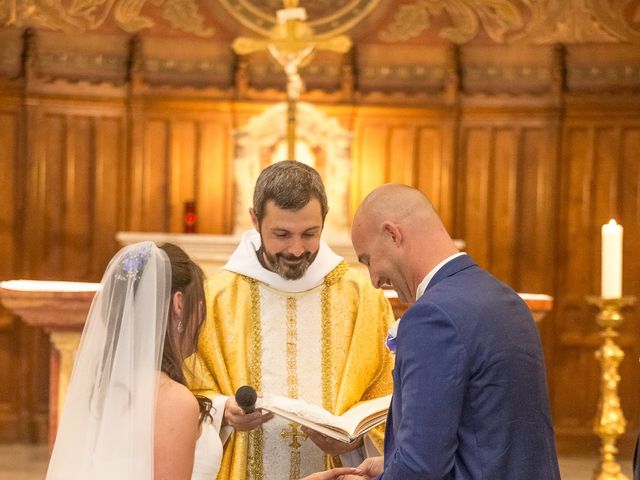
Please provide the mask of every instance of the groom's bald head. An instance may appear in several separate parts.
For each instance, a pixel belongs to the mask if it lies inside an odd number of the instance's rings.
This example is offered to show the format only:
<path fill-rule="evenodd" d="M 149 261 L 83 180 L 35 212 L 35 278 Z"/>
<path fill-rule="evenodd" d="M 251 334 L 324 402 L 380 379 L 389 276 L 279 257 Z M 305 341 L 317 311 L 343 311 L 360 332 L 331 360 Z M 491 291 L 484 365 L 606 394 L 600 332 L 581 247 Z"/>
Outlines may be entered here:
<path fill-rule="evenodd" d="M 431 203 L 419 190 L 402 184 L 386 184 L 375 189 L 364 198 L 354 217 L 354 225 L 360 222 L 376 224 L 386 220 L 398 223 L 409 223 L 419 227 L 434 223 L 441 224 L 439 219 Z"/>
<path fill-rule="evenodd" d="M 352 227 L 352 241 L 359 258 L 369 269 L 372 282 L 375 286 L 391 283 L 405 301 L 412 298 L 419 283 L 434 266 L 457 251 L 454 244 L 431 203 L 419 190 L 405 185 L 395 184 L 386 184 L 375 189 L 365 197 L 355 214 Z"/>

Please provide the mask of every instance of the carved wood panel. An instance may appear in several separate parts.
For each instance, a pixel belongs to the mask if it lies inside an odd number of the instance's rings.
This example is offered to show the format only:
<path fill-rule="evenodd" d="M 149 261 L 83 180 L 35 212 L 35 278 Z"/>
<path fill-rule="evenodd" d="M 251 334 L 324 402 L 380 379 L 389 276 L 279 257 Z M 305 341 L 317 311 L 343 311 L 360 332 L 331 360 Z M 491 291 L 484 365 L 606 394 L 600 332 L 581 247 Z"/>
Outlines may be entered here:
<path fill-rule="evenodd" d="M 591 393 L 598 390 L 599 366 L 593 353 L 600 343 L 594 312 L 585 302 L 585 294 L 600 294 L 600 226 L 613 217 L 625 227 L 623 293 L 638 295 L 638 260 L 634 253 L 640 245 L 638 239 L 638 193 L 640 147 L 637 142 L 640 128 L 636 119 L 623 122 L 596 118 L 569 118 L 564 128 L 558 230 L 558 285 L 556 297 L 556 332 L 555 341 L 556 357 L 563 360 L 554 364 L 555 371 L 550 379 L 554 393 L 554 412 L 561 445 L 569 448 L 584 441 L 591 431 L 598 398 Z M 639 316 L 636 309 L 626 313 L 618 343 L 627 354 L 620 367 L 622 382 L 620 386 L 622 406 L 627 415 L 628 433 L 621 443 L 623 451 L 630 451 L 638 425 L 638 410 L 640 403 L 638 383 L 639 368 L 638 327 Z"/>
<path fill-rule="evenodd" d="M 454 139 L 453 121 L 449 118 L 440 116 L 437 111 L 431 109 L 409 110 L 388 108 L 383 110 L 368 110 L 364 107 L 357 116 L 354 129 L 352 178 L 351 183 L 351 213 L 353 214 L 359 203 L 366 194 L 375 187 L 384 183 L 405 183 L 419 188 L 429 196 L 434 205 L 441 213 L 443 220 L 449 229 L 453 226 L 454 210 L 454 163 L 452 154 Z"/>

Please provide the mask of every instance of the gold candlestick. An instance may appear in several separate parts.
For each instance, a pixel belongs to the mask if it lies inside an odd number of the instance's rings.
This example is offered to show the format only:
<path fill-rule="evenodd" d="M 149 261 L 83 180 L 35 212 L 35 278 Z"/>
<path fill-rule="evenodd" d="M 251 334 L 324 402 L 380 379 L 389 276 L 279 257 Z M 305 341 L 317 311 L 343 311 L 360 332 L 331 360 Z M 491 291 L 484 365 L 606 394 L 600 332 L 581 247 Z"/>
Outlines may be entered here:
<path fill-rule="evenodd" d="M 618 393 L 618 385 L 620 378 L 618 367 L 624 357 L 624 353 L 614 340 L 618 335 L 617 329 L 623 321 L 621 310 L 626 306 L 630 306 L 635 302 L 635 298 L 628 296 L 619 298 L 607 299 L 599 297 L 587 296 L 588 303 L 597 306 L 600 310 L 595 320 L 602 329 L 600 334 L 603 339 L 602 346 L 594 353 L 601 365 L 600 397 L 598 403 L 598 409 L 594 424 L 594 432 L 601 438 L 601 462 L 593 477 L 597 480 L 628 480 L 628 477 L 621 472 L 621 468 L 616 459 L 617 450 L 616 443 L 617 438 L 625 432 L 626 424 Z"/>

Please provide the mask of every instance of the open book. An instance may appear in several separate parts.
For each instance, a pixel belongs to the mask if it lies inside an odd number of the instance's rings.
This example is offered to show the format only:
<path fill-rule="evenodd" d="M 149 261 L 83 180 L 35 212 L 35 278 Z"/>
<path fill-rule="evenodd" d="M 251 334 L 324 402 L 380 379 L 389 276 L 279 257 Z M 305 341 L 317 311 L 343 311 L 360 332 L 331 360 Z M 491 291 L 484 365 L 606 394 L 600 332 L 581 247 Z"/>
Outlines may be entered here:
<path fill-rule="evenodd" d="M 345 443 L 353 443 L 363 434 L 385 421 L 391 399 L 390 395 L 360 402 L 353 406 L 342 415 L 338 416 L 332 414 L 320 406 L 308 403 L 300 399 L 292 399 L 285 397 L 270 394 L 266 394 L 256 402 L 256 408 L 261 408 L 275 414 Z"/>

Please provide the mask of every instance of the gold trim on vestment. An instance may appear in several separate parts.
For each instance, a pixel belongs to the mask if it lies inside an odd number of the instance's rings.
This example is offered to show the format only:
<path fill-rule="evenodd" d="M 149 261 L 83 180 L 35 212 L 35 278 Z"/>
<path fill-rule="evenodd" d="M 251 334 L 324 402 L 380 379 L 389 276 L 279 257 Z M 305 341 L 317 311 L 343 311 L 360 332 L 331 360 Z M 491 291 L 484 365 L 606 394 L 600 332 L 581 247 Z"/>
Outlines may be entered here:
<path fill-rule="evenodd" d="M 297 302 L 296 297 L 287 297 L 286 310 L 286 351 L 287 373 L 287 386 L 289 398 L 298 399 L 298 394 L 297 350 L 297 343 L 298 339 L 297 330 Z M 301 456 L 299 451 L 301 444 L 297 441 L 296 430 L 296 425 L 291 423 L 293 434 L 293 440 L 291 444 L 289 479 L 296 480 L 300 479 Z M 288 435 L 286 428 L 281 435 Z"/>
<path fill-rule="evenodd" d="M 321 361 L 322 375 L 322 396 L 323 406 L 327 411 L 332 411 L 333 388 L 331 370 L 331 328 L 330 315 L 331 311 L 330 292 L 326 276 L 321 292 L 322 340 L 322 357 Z M 325 469 L 330 469 L 334 465 L 331 456 L 325 454 Z"/>
<path fill-rule="evenodd" d="M 258 282 L 252 279 L 248 279 L 250 286 L 250 293 L 251 301 L 249 325 L 249 369 L 248 376 L 250 385 L 254 386 L 258 391 L 262 390 L 262 340 L 260 306 L 260 291 Z M 249 432 L 247 468 L 247 476 L 248 480 L 262 480 L 264 476 L 263 454 L 264 448 L 264 436 L 262 426 Z"/>
<path fill-rule="evenodd" d="M 347 263 L 341 262 L 338 266 L 331 271 L 325 278 L 321 293 L 322 329 L 322 389 L 323 407 L 329 411 L 333 411 L 333 403 L 334 395 L 333 388 L 335 384 L 332 373 L 332 365 L 331 361 L 332 355 L 332 334 L 330 286 L 342 278 L 348 269 Z M 328 469 L 342 465 L 339 457 L 332 457 L 325 454 L 325 468 Z"/>
<path fill-rule="evenodd" d="M 295 297 L 287 297 L 286 312 L 286 351 L 287 373 L 287 379 L 288 397 L 294 399 L 298 398 L 297 358 L 297 302 Z"/>

